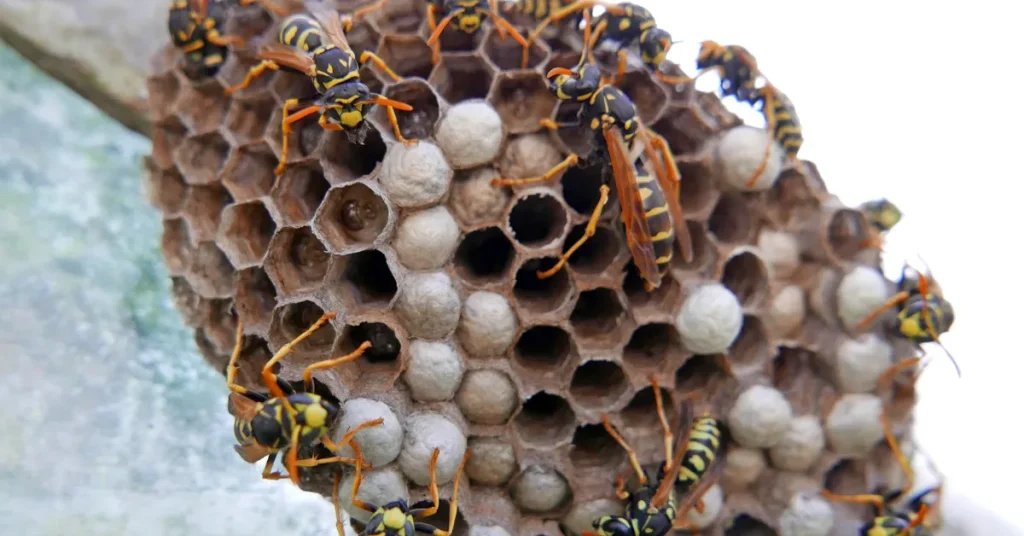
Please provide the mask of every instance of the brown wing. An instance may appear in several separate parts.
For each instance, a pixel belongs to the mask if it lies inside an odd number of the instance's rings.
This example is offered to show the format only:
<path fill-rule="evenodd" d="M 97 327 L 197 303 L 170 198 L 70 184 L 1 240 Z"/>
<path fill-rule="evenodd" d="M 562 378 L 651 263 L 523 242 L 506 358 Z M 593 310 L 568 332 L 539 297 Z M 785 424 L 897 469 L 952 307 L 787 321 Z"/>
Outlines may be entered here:
<path fill-rule="evenodd" d="M 648 162 L 657 164 L 648 167 L 649 172 L 653 167 L 653 174 L 664 193 L 674 227 L 675 236 L 681 250 L 684 261 L 688 263 L 693 262 L 694 254 L 692 241 L 680 203 L 679 194 L 679 184 L 670 175 L 668 166 L 674 166 L 673 162 L 665 162 L 661 155 L 653 147 L 645 130 L 641 129 L 644 133 L 643 138 L 644 150 L 648 158 Z"/>
<path fill-rule="evenodd" d="M 322 4 L 310 4 L 309 9 L 311 14 L 322 27 L 329 42 L 340 48 L 349 49 L 342 19 L 338 12 L 334 8 L 330 8 Z"/>
<path fill-rule="evenodd" d="M 645 218 L 641 217 L 644 212 L 643 205 L 635 175 L 635 169 L 621 134 L 616 127 L 604 127 L 604 135 L 610 157 L 620 205 L 622 210 L 627 236 L 627 244 L 640 274 L 643 279 L 657 286 L 661 278 L 657 265 L 649 227 Z"/>
<path fill-rule="evenodd" d="M 205 18 L 207 11 L 207 0 L 190 0 L 190 11 L 201 19 L 201 18 Z"/>
<path fill-rule="evenodd" d="M 273 450 L 255 443 L 251 443 L 244 445 L 235 445 L 234 448 L 241 458 L 248 463 L 252 464 L 264 458 L 273 453 Z"/>
<path fill-rule="evenodd" d="M 259 59 L 272 61 L 280 65 L 294 69 L 306 74 L 311 77 L 315 75 L 315 63 L 312 57 L 295 48 L 279 43 L 268 43 L 261 47 L 257 56 Z"/>
<path fill-rule="evenodd" d="M 232 392 L 229 397 L 229 413 L 236 418 L 244 420 L 249 420 L 255 417 L 259 411 L 259 404 L 241 394 Z"/>

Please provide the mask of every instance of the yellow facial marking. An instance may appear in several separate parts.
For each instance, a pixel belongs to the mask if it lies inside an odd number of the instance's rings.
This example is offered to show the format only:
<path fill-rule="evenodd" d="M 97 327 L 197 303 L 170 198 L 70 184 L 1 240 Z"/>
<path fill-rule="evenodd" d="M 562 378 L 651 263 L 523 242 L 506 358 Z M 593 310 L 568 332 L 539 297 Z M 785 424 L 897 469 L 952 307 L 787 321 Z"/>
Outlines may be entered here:
<path fill-rule="evenodd" d="M 341 124 L 347 127 L 353 128 L 359 125 L 363 120 L 363 114 L 359 111 L 350 111 L 341 113 Z"/>
<path fill-rule="evenodd" d="M 393 529 L 399 529 L 403 528 L 406 521 L 406 514 L 397 508 L 392 508 L 384 512 L 382 524 L 386 527 Z"/>

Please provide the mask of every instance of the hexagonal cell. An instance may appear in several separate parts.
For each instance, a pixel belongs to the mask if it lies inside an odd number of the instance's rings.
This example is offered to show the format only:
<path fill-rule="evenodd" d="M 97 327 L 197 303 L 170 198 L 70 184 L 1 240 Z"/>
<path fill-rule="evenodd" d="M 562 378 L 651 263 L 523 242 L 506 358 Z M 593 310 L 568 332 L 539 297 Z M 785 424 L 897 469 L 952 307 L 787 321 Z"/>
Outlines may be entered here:
<path fill-rule="evenodd" d="M 175 166 L 173 154 L 187 134 L 187 128 L 175 117 L 170 117 L 158 123 L 154 123 L 153 132 L 153 140 L 152 157 L 155 163 L 162 169 L 168 169 Z"/>
<path fill-rule="evenodd" d="M 383 161 L 387 148 L 379 132 L 371 126 L 367 125 L 361 132 L 361 143 L 355 143 L 347 133 L 339 132 L 325 133 L 322 156 L 321 161 L 328 177 L 333 184 L 340 182 L 352 180 L 372 173 L 379 163 Z"/>
<path fill-rule="evenodd" d="M 734 365 L 746 365 L 761 364 L 773 355 L 773 349 L 769 343 L 768 336 L 762 321 L 755 316 L 745 315 L 741 331 L 731 347 L 729 353 L 730 359 Z"/>
<path fill-rule="evenodd" d="M 828 244 L 834 255 L 844 260 L 851 260 L 864 248 L 863 243 L 870 238 L 868 229 L 869 225 L 863 213 L 858 210 L 848 209 L 836 210 L 829 223 L 828 230 Z"/>
<path fill-rule="evenodd" d="M 698 271 L 702 271 L 710 266 L 716 265 L 719 255 L 718 249 L 709 237 L 703 225 L 697 222 L 691 221 L 686 222 L 691 240 L 691 244 L 693 252 L 693 259 L 690 263 L 686 263 L 683 259 L 681 255 L 677 254 L 673 260 L 673 264 L 685 270 Z"/>
<path fill-rule="evenodd" d="M 191 255 L 191 245 L 186 222 L 181 219 L 164 219 L 163 224 L 163 232 L 161 242 L 162 253 L 171 275 L 179 275 L 184 273 Z"/>
<path fill-rule="evenodd" d="M 708 388 L 718 381 L 726 377 L 723 367 L 723 356 L 719 354 L 713 355 L 693 355 L 677 370 L 675 380 L 676 390 L 686 393 Z"/>
<path fill-rule="evenodd" d="M 587 129 L 576 127 L 561 127 L 555 130 L 558 140 L 566 151 L 581 155 L 588 155 L 592 150 L 593 135 Z M 582 108 L 582 104 L 574 101 L 558 101 L 554 115 L 554 121 L 561 123 L 572 123 L 577 121 L 578 112 Z"/>
<path fill-rule="evenodd" d="M 226 256 L 213 242 L 202 242 L 196 246 L 190 265 L 186 268 L 185 277 L 197 294 L 205 298 L 221 298 L 230 297 L 232 293 L 234 269 Z"/>
<path fill-rule="evenodd" d="M 537 275 L 538 271 L 551 269 L 559 260 L 555 257 L 526 259 L 517 271 L 513 293 L 520 309 L 533 314 L 542 314 L 554 311 L 566 303 L 572 294 L 573 286 L 566 270 L 561 270 L 546 279 L 539 279 Z"/>
<path fill-rule="evenodd" d="M 720 199 L 708 221 L 708 228 L 718 241 L 724 243 L 742 243 L 749 240 L 755 227 L 753 216 L 742 195 L 738 193 L 724 193 Z"/>
<path fill-rule="evenodd" d="M 254 56 L 230 54 L 227 60 L 217 73 L 216 77 L 224 87 L 234 87 L 241 83 L 252 68 L 260 63 Z M 232 93 L 233 105 L 242 101 L 259 100 L 271 96 L 270 88 L 274 79 L 273 72 L 266 72 L 262 75 L 251 81 L 249 85 Z"/>
<path fill-rule="evenodd" d="M 640 118 L 645 124 L 653 124 L 660 116 L 668 101 L 668 95 L 662 86 L 658 84 L 646 70 L 633 70 L 626 73 L 621 81 L 617 86 L 628 95 L 633 102 Z"/>
<path fill-rule="evenodd" d="M 568 169 L 561 178 L 561 184 L 565 201 L 570 208 L 579 215 L 589 217 L 600 199 L 600 188 L 604 183 L 603 171 L 601 166 L 592 166 L 575 166 Z"/>
<path fill-rule="evenodd" d="M 484 53 L 501 71 L 519 70 L 522 65 L 522 46 L 509 36 L 502 40 L 497 31 L 491 30 L 488 34 L 483 46 Z M 548 49 L 538 40 L 530 46 L 527 68 L 532 69 L 543 63 L 547 60 L 549 53 Z"/>
<path fill-rule="evenodd" d="M 237 148 L 232 150 L 221 174 L 223 184 L 235 200 L 241 202 L 256 200 L 269 194 L 275 182 L 276 178 L 273 171 L 277 164 L 277 160 L 265 144 Z"/>
<path fill-rule="evenodd" d="M 609 467 L 620 467 L 626 459 L 626 453 L 601 424 L 586 424 L 576 428 L 573 437 L 572 446 L 569 452 L 569 460 L 577 471 L 592 469 L 604 470 Z"/>
<path fill-rule="evenodd" d="M 191 328 L 195 328 L 199 326 L 203 319 L 200 310 L 201 304 L 205 301 L 198 296 L 186 279 L 182 276 L 171 276 L 171 284 L 170 295 L 176 309 L 180 314 L 185 325 Z"/>
<path fill-rule="evenodd" d="M 577 337 L 586 339 L 607 340 L 617 340 L 620 335 L 626 313 L 625 309 L 618 295 L 612 288 L 594 288 L 580 293 L 578 301 L 570 317 L 570 322 Z"/>
<path fill-rule="evenodd" d="M 605 408 L 614 403 L 628 390 L 629 386 L 626 376 L 621 367 L 613 362 L 601 360 L 593 360 L 584 363 L 574 371 L 570 386 L 570 396 L 579 404 L 589 409 Z"/>
<path fill-rule="evenodd" d="M 218 185 L 209 186 L 193 186 L 188 188 L 182 208 L 182 214 L 188 224 L 189 235 L 194 244 L 201 242 L 215 240 L 221 214 L 224 208 L 231 203 L 231 197 L 225 189 Z"/>
<path fill-rule="evenodd" d="M 447 500 L 442 500 L 439 505 L 436 514 L 429 516 L 422 516 L 417 518 L 417 523 L 425 523 L 434 527 L 443 527 L 447 529 L 449 522 L 451 503 Z M 470 527 L 463 514 L 462 507 L 456 513 L 454 524 L 450 534 L 465 534 L 476 533 Z M 429 495 L 424 494 L 421 500 L 430 500 Z"/>
<path fill-rule="evenodd" d="M 332 188 L 328 193 L 325 201 L 314 218 L 313 224 L 324 238 L 330 250 L 335 253 L 343 253 L 371 247 L 386 226 L 389 218 L 389 208 L 382 197 L 364 183 L 353 183 L 340 187 Z"/>
<path fill-rule="evenodd" d="M 734 293 L 744 307 L 753 308 L 760 307 L 768 296 L 769 292 L 769 276 L 767 267 L 760 257 L 748 250 L 731 256 L 726 263 L 723 270 L 722 283 Z"/>
<path fill-rule="evenodd" d="M 196 347 L 206 362 L 216 370 L 225 370 L 229 360 L 229 356 L 218 353 L 214 345 L 206 335 L 202 328 L 196 328 L 194 336 L 194 340 Z"/>
<path fill-rule="evenodd" d="M 350 31 L 346 32 L 346 38 L 350 47 L 358 59 L 364 51 L 376 51 L 381 38 L 380 34 L 369 21 L 367 17 L 355 23 Z M 342 11 L 343 13 L 348 11 Z"/>
<path fill-rule="evenodd" d="M 409 0 L 400 2 L 390 1 L 383 8 L 369 15 L 368 18 L 374 22 L 381 32 L 388 33 L 414 33 L 418 31 L 422 24 L 427 7 L 428 0 Z M 364 5 L 367 3 L 362 1 L 358 5 Z M 347 10 L 340 6 L 343 12 Z M 357 7 L 353 4 L 352 8 Z"/>
<path fill-rule="evenodd" d="M 701 113 L 688 106 L 673 105 L 668 107 L 662 117 L 653 126 L 654 130 L 667 139 L 673 153 L 677 154 L 685 154 L 698 150 L 713 132 L 712 128 L 704 122 Z"/>
<path fill-rule="evenodd" d="M 503 280 L 507 277 L 514 254 L 512 244 L 499 227 L 489 227 L 471 232 L 467 234 L 457 249 L 455 255 L 455 271 L 465 281 L 474 285 L 483 285 Z"/>
<path fill-rule="evenodd" d="M 269 85 L 270 91 L 278 105 L 283 105 L 283 103 L 292 98 L 305 99 L 312 97 L 317 93 L 309 77 L 298 73 L 282 71 L 278 71 L 270 75 L 271 81 Z M 272 118 L 272 122 L 276 121 L 276 125 L 280 125 L 280 114 L 276 118 Z"/>
<path fill-rule="evenodd" d="M 404 137 L 411 139 L 428 138 L 432 136 L 440 113 L 440 105 L 436 96 L 430 86 L 423 80 L 411 79 L 390 86 L 386 91 L 386 97 L 407 104 L 414 109 L 409 112 L 400 111 L 396 112 L 400 129 Z M 378 124 L 387 125 L 383 110 L 378 107 L 373 112 L 377 117 Z M 392 132 L 390 126 L 387 131 Z"/>
<path fill-rule="evenodd" d="M 327 272 L 330 257 L 323 245 L 309 227 L 283 228 L 271 240 L 264 264 L 268 275 L 274 283 L 279 293 L 284 297 L 288 297 L 305 292 L 312 292 L 320 287 Z"/>
<path fill-rule="evenodd" d="M 271 14 L 259 5 L 240 6 L 236 5 L 230 9 L 224 28 L 225 35 L 238 35 L 247 41 L 247 42 L 269 31 L 273 21 Z"/>
<path fill-rule="evenodd" d="M 464 32 L 459 30 L 455 24 L 449 24 L 441 34 L 439 40 L 439 47 L 442 54 L 454 52 L 459 53 L 464 53 L 475 52 L 483 41 L 487 32 L 483 29 L 469 33 Z M 442 16 L 438 13 L 438 21 Z M 425 28 L 428 32 L 430 28 Z"/>
<path fill-rule="evenodd" d="M 623 283 L 623 290 L 630 304 L 635 308 L 650 307 L 655 310 L 662 311 L 674 309 L 674 304 L 678 303 L 682 295 L 682 288 L 678 281 L 670 274 L 663 277 L 659 287 L 649 292 L 644 288 L 644 281 L 640 276 L 635 264 L 631 261 L 626 267 L 626 273 Z"/>
<path fill-rule="evenodd" d="M 292 124 L 288 140 L 288 158 L 286 163 L 292 165 L 306 162 L 319 157 L 318 149 L 325 132 L 318 124 L 319 115 L 314 114 Z M 263 138 L 279 158 L 280 157 L 283 139 L 281 127 L 282 108 L 275 107 L 268 123 L 268 127 Z"/>
<path fill-rule="evenodd" d="M 227 207 L 223 212 L 216 241 L 237 269 L 259 264 L 265 254 L 277 227 L 263 203 L 258 201 L 242 204 L 237 204 Z"/>
<path fill-rule="evenodd" d="M 168 72 L 161 75 L 148 77 L 146 81 L 149 107 L 153 114 L 152 120 L 159 120 L 174 113 L 173 106 L 179 95 L 180 88 L 180 83 L 176 75 L 172 72 Z"/>
<path fill-rule="evenodd" d="M 867 486 L 863 464 L 864 462 L 860 460 L 845 459 L 838 462 L 825 473 L 824 482 L 824 489 L 833 493 L 841 495 L 853 495 L 863 493 Z"/>
<path fill-rule="evenodd" d="M 680 182 L 679 186 L 680 192 L 680 205 L 685 214 L 700 213 L 708 209 L 709 205 L 714 202 L 717 197 L 718 193 L 713 176 L 705 165 L 699 162 L 690 162 L 680 159 L 677 163 L 680 173 Z"/>
<path fill-rule="evenodd" d="M 559 327 L 544 325 L 532 326 L 521 334 L 514 347 L 513 356 L 518 363 L 527 368 L 551 370 L 560 368 L 568 361 L 573 351 L 573 346 L 568 333 Z"/>
<path fill-rule="evenodd" d="M 666 363 L 671 361 L 685 353 L 678 330 L 672 324 L 664 323 L 651 323 L 639 327 L 632 334 L 623 352 L 623 357 L 626 363 L 631 366 L 646 369 L 659 369 Z"/>
<path fill-rule="evenodd" d="M 160 169 L 152 159 L 147 159 L 147 167 L 144 179 L 144 189 L 148 202 L 166 216 L 174 216 L 180 212 L 184 202 L 186 186 L 179 172 L 173 168 L 165 170 Z"/>
<path fill-rule="evenodd" d="M 778 536 L 778 533 L 765 522 L 749 514 L 741 513 L 725 523 L 727 527 L 724 532 L 725 536 Z"/>
<path fill-rule="evenodd" d="M 803 382 L 814 382 L 821 383 L 820 378 L 831 378 L 831 373 L 816 353 L 809 349 L 798 346 L 781 346 L 772 361 L 771 377 L 773 385 L 786 394 L 801 392 L 810 394 L 813 390 Z"/>
<path fill-rule="evenodd" d="M 568 216 L 564 207 L 556 197 L 543 193 L 535 193 L 522 196 L 514 201 L 514 205 L 509 215 L 508 222 L 511 234 L 515 240 L 524 246 L 532 248 L 547 248 L 565 234 L 568 222 Z"/>
<path fill-rule="evenodd" d="M 577 50 L 568 50 L 564 51 L 553 51 L 542 70 L 545 73 L 554 68 L 563 68 L 570 69 L 578 65 L 581 55 L 581 53 Z"/>
<path fill-rule="evenodd" d="M 271 192 L 271 197 L 278 216 L 282 225 L 302 225 L 308 223 L 324 199 L 330 187 L 318 165 L 312 165 L 292 166 L 286 169 Z"/>
<path fill-rule="evenodd" d="M 384 254 L 376 250 L 369 250 L 342 256 L 333 256 L 327 278 L 327 285 L 332 296 L 335 300 L 345 304 L 346 309 L 360 310 L 372 308 L 387 308 L 397 292 L 397 283 Z"/>
<path fill-rule="evenodd" d="M 351 353 L 363 343 L 369 341 L 371 346 L 359 359 L 360 369 L 365 372 L 376 373 L 398 373 L 402 367 L 401 356 L 404 337 L 398 334 L 395 328 L 384 322 L 362 322 L 346 326 L 340 339 L 334 348 L 333 355 L 345 355 Z"/>
<path fill-rule="evenodd" d="M 442 56 L 442 60 L 431 74 L 429 82 L 436 87 L 447 102 L 454 104 L 464 100 L 486 98 L 494 77 L 494 69 L 476 53 L 450 53 Z"/>
<path fill-rule="evenodd" d="M 198 86 L 185 86 L 176 104 L 175 109 L 178 116 L 189 128 L 193 134 L 201 134 L 210 133 L 217 129 L 224 119 L 230 99 L 225 95 L 222 87 L 218 84 L 213 84 L 206 87 Z"/>
<path fill-rule="evenodd" d="M 427 79 L 433 68 L 430 48 L 422 37 L 417 35 L 385 34 L 380 43 L 377 53 L 382 60 L 387 64 L 389 68 L 401 77 Z M 382 80 L 393 81 L 386 75 L 381 73 Z"/>
<path fill-rule="evenodd" d="M 524 441 L 535 445 L 550 446 L 568 438 L 573 432 L 575 424 L 575 416 L 567 401 L 556 395 L 542 391 L 533 395 L 523 402 L 522 409 L 513 421 L 513 425 L 520 436 Z"/>
<path fill-rule="evenodd" d="M 239 272 L 235 290 L 235 307 L 244 325 L 260 331 L 264 331 L 269 328 L 273 310 L 277 303 L 277 292 L 273 284 L 263 269 L 259 267 L 254 267 Z"/>
<path fill-rule="evenodd" d="M 636 393 L 621 413 L 622 422 L 627 423 L 632 427 L 651 428 L 660 426 L 653 386 L 647 386 Z M 675 414 L 675 409 L 670 392 L 661 386 L 660 390 L 666 416 L 671 424 Z"/>
<path fill-rule="evenodd" d="M 488 97 L 488 99 L 502 118 L 503 124 L 510 134 L 517 134 L 534 132 L 540 129 L 539 123 L 543 119 L 550 118 L 559 100 L 547 89 L 547 81 L 541 73 L 533 71 L 502 72 Z"/>
<path fill-rule="evenodd" d="M 610 229 L 604 226 L 598 226 L 594 235 L 589 238 L 570 258 L 568 263 L 577 273 L 590 275 L 602 273 L 607 269 L 619 254 L 620 243 L 615 233 Z M 571 247 L 584 235 L 587 224 L 582 223 L 572 228 L 564 242 L 563 253 Z"/>
<path fill-rule="evenodd" d="M 229 354 L 234 350 L 237 322 L 237 318 L 233 306 L 233 299 L 212 299 L 207 301 L 207 321 L 203 324 L 204 335 L 212 342 L 218 353 Z"/>
<path fill-rule="evenodd" d="M 190 184 L 211 184 L 217 182 L 219 173 L 228 156 L 230 146 L 217 132 L 187 137 L 174 153 L 174 161 L 182 173 L 184 180 Z"/>
<path fill-rule="evenodd" d="M 249 102 L 237 100 L 232 101 L 225 121 L 225 125 L 229 133 L 233 137 L 235 145 L 243 145 L 262 141 L 266 129 L 275 104 L 272 99 L 268 98 L 257 101 Z"/>
<path fill-rule="evenodd" d="M 308 329 L 323 315 L 324 311 L 320 306 L 310 300 L 283 305 L 274 309 L 269 333 L 271 346 L 278 348 L 292 341 Z M 335 329 L 330 322 L 326 322 L 319 328 L 298 344 L 293 347 L 292 354 L 301 357 L 314 356 L 318 358 L 325 358 L 332 348 L 336 333 Z"/>

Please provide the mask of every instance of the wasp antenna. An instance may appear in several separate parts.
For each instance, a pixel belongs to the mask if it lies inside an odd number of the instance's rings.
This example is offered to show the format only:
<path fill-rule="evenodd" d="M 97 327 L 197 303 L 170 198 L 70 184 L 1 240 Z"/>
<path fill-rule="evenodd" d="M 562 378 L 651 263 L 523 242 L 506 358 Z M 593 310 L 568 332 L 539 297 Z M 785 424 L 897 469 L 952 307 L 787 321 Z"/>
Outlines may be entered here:
<path fill-rule="evenodd" d="M 546 75 L 547 78 L 551 78 L 555 76 L 561 75 L 565 75 L 572 76 L 574 73 L 569 69 L 562 67 L 557 67 L 550 70 Z"/>
<path fill-rule="evenodd" d="M 961 370 L 956 360 L 944 345 L 937 339 L 934 342 L 938 345 L 949 358 L 953 364 L 958 377 L 958 378 L 962 378 Z"/>

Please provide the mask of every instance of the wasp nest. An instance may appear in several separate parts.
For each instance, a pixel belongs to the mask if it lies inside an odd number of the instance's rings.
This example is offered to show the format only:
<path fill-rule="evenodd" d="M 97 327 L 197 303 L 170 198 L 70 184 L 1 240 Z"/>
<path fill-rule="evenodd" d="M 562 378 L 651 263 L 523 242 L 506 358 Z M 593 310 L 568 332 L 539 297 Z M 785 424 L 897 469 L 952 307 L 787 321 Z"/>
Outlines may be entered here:
<path fill-rule="evenodd" d="M 305 365 L 371 341 L 373 348 L 357 362 L 318 373 L 317 380 L 343 408 L 331 434 L 335 440 L 361 421 L 383 416 L 384 424 L 356 436 L 372 467 L 364 479 L 365 500 L 422 499 L 432 448 L 441 447 L 437 474 L 445 495 L 466 448 L 473 450 L 460 494 L 460 534 L 578 534 L 598 516 L 623 511 L 613 492 L 613 476 L 626 467 L 624 453 L 599 424 L 606 413 L 649 464 L 663 457 L 650 375 L 659 378 L 675 426 L 682 429 L 682 396 L 693 392 L 732 429 L 723 478 L 705 495 L 706 511 L 690 518 L 708 534 L 848 535 L 871 515 L 867 508 L 829 504 L 818 493 L 825 487 L 839 493 L 864 493 L 881 483 L 898 486 L 878 419 L 886 403 L 900 435 L 909 427 L 914 391 L 876 392 L 878 374 L 912 348 L 882 332 L 857 333 L 852 325 L 894 291 L 878 271 L 878 253 L 859 246 L 871 233 L 863 215 L 829 195 L 813 164 L 783 168 L 781 150 L 753 189 L 744 186 L 770 140 L 762 130 L 742 125 L 714 95 L 659 83 L 641 68 L 630 70 L 620 86 L 634 99 L 642 120 L 669 141 L 682 173 L 680 199 L 694 243 L 692 263 L 677 262 L 660 287 L 649 294 L 631 265 L 616 201 L 607 206 L 596 233 L 555 277 L 536 277 L 580 236 L 600 194 L 601 166 L 573 167 L 551 184 L 510 189 L 491 187 L 491 178 L 538 176 L 571 151 L 587 152 L 582 130 L 544 131 L 540 119 L 571 120 L 579 105 L 559 102 L 548 92 L 544 72 L 576 63 L 580 47 L 570 38 L 537 42 L 528 69 L 519 69 L 519 46 L 486 27 L 471 37 L 445 32 L 441 63 L 432 66 L 424 17 L 425 1 L 394 1 L 355 26 L 348 37 L 356 53 L 373 49 L 405 80 L 395 84 L 365 68 L 360 74 L 372 90 L 415 107 L 397 116 L 404 134 L 419 144 L 395 143 L 382 108 L 374 111 L 361 144 L 341 132 L 325 132 L 311 119 L 297 125 L 285 174 L 273 176 L 280 149 L 281 105 L 286 99 L 314 94 L 305 77 L 280 71 L 227 98 L 223 89 L 239 82 L 256 59 L 235 52 L 214 78 L 194 82 L 177 67 L 177 51 L 168 45 L 148 83 L 155 133 L 146 181 L 151 201 L 164 214 L 162 249 L 172 277 L 173 295 L 207 361 L 223 371 L 231 351 L 237 310 L 247 334 L 241 374 L 248 387 L 259 388 L 257 372 L 271 354 L 329 310 L 340 313 L 283 360 L 281 375 L 295 381 Z M 227 32 L 257 42 L 274 39 L 277 20 L 256 5 L 232 13 Z M 303 486 L 329 495 L 333 466 L 304 470 Z"/>

